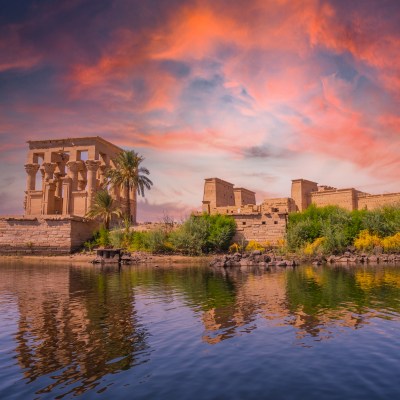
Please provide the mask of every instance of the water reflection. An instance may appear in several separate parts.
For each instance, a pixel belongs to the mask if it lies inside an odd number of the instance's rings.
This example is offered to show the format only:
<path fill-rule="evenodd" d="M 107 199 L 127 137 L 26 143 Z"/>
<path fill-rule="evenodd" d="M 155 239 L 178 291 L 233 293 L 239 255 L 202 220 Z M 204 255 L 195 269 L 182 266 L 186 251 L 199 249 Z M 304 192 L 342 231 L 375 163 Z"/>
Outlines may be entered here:
<path fill-rule="evenodd" d="M 400 270 L 395 267 L 368 267 L 340 268 L 307 266 L 294 269 L 267 271 L 252 268 L 219 270 L 196 266 L 181 268 L 126 267 L 121 270 L 81 267 L 11 264 L 0 266 L 0 301 L 14 302 L 17 308 L 14 355 L 26 381 L 31 384 L 43 377 L 50 378 L 35 386 L 35 393 L 39 395 L 56 391 L 59 399 L 68 394 L 80 394 L 92 390 L 100 392 L 108 388 L 102 377 L 126 370 L 151 360 L 153 353 L 159 351 L 151 343 L 152 325 L 150 321 L 150 309 L 157 310 L 160 319 L 168 322 L 173 313 L 179 313 L 181 309 L 189 310 L 202 325 L 202 331 L 195 332 L 203 343 L 217 345 L 226 340 L 263 328 L 268 335 L 274 327 L 288 327 L 293 330 L 294 341 L 305 346 L 311 346 L 313 341 L 319 341 L 339 335 L 345 329 L 359 329 L 370 323 L 372 318 L 399 319 L 400 305 Z M 175 333 L 177 338 L 186 335 L 184 331 Z M 162 306 L 167 304 L 174 304 L 170 309 Z"/>
<path fill-rule="evenodd" d="M 23 268 L 24 274 L 20 273 L 19 268 L 1 268 L 1 291 L 13 292 L 18 298 L 18 331 L 15 336 L 17 345 L 15 349 L 16 357 L 28 383 L 34 381 L 38 378 L 50 374 L 52 382 L 35 393 L 40 394 L 50 392 L 54 387 L 71 388 L 62 394 L 79 394 L 95 388 L 100 391 L 106 389 L 98 386 L 102 376 L 128 369 L 134 365 L 146 361 L 146 340 L 148 333 L 140 323 L 135 308 L 132 286 L 122 281 L 119 272 L 114 270 L 109 273 L 85 268 L 81 269 L 54 267 L 43 268 L 39 266 Z"/>

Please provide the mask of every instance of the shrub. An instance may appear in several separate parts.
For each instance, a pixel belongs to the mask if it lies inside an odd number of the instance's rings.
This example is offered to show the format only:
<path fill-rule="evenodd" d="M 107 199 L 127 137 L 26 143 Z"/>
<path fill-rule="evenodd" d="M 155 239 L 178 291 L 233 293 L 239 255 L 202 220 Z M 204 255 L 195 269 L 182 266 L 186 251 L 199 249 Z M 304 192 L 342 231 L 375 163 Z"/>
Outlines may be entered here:
<path fill-rule="evenodd" d="M 132 251 L 149 251 L 148 244 L 147 236 L 147 232 L 133 232 L 130 243 L 128 249 Z"/>
<path fill-rule="evenodd" d="M 364 219 L 364 227 L 374 234 L 383 237 L 393 235 L 400 231 L 400 206 L 385 206 L 372 211 L 366 213 Z"/>
<path fill-rule="evenodd" d="M 374 247 L 383 245 L 381 240 L 378 236 L 374 234 L 370 234 L 368 230 L 362 230 L 354 241 L 354 245 L 357 250 L 372 250 Z"/>
<path fill-rule="evenodd" d="M 242 246 L 241 246 L 237 243 L 233 243 L 233 244 L 229 246 L 229 252 L 232 253 L 237 253 L 242 251 Z"/>
<path fill-rule="evenodd" d="M 325 237 L 321 237 L 316 239 L 311 243 L 309 243 L 305 246 L 303 251 L 305 255 L 310 255 L 308 256 L 314 255 L 318 253 L 322 253 L 323 251 L 323 246 L 326 239 Z"/>
<path fill-rule="evenodd" d="M 265 248 L 259 243 L 255 241 L 249 241 L 249 242 L 246 247 L 245 250 L 249 252 L 253 251 L 258 250 L 262 252 L 266 251 L 265 250 Z"/>
<path fill-rule="evenodd" d="M 125 234 L 123 231 L 119 230 L 114 230 L 109 232 L 109 239 L 110 243 L 113 247 L 118 248 L 125 247 Z"/>
<path fill-rule="evenodd" d="M 236 224 L 232 217 L 221 215 L 212 215 L 204 214 L 201 216 L 192 216 L 187 220 L 177 229 L 171 233 L 170 240 L 173 246 L 180 252 L 184 254 L 195 255 L 211 252 L 218 252 L 227 250 L 235 233 Z"/>
<path fill-rule="evenodd" d="M 400 250 L 400 232 L 399 232 L 394 235 L 383 238 L 381 242 L 383 247 L 385 251 L 390 252 L 399 252 Z"/>
<path fill-rule="evenodd" d="M 110 238 L 109 231 L 103 226 L 101 226 L 99 230 L 96 232 L 94 236 L 96 245 L 103 247 L 110 245 Z"/>

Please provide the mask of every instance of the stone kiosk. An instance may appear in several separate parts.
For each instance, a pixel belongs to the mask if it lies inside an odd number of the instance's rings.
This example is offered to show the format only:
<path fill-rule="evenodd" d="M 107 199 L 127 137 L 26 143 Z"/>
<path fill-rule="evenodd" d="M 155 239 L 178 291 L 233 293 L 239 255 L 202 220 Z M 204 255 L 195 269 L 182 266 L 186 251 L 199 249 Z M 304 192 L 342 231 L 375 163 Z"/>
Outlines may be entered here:
<path fill-rule="evenodd" d="M 29 149 L 25 166 L 27 175 L 24 205 L 25 214 L 21 216 L 0 216 L 0 253 L 5 254 L 65 254 L 74 251 L 92 236 L 93 232 L 98 226 L 97 222 L 84 218 L 91 206 L 96 192 L 100 190 L 105 178 L 105 169 L 114 167 L 112 160 L 123 150 L 100 137 L 84 137 L 52 140 L 28 141 Z M 127 203 L 118 189 L 114 190 L 112 194 L 117 204 L 121 206 Z"/>

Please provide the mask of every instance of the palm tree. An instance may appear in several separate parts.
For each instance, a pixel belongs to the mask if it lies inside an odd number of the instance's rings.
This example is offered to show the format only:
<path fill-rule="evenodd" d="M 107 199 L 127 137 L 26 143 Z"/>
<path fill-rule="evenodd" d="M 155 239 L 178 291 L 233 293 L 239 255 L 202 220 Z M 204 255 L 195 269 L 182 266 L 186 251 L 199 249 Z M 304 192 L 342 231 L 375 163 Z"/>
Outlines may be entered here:
<path fill-rule="evenodd" d="M 107 190 L 101 190 L 96 192 L 91 209 L 87 212 L 86 217 L 93 218 L 100 217 L 103 221 L 105 228 L 109 230 L 111 220 L 113 215 L 115 215 L 119 218 L 123 215 L 119 208 L 115 206 L 114 201 L 112 197 Z"/>
<path fill-rule="evenodd" d="M 137 193 L 139 193 L 143 198 L 145 189 L 150 190 L 153 183 L 146 175 L 150 174 L 149 170 L 141 165 L 145 158 L 134 151 L 126 151 L 121 152 L 113 161 L 115 168 L 110 169 L 106 172 L 107 180 L 106 184 L 110 184 L 114 188 L 122 188 L 124 192 L 124 197 L 126 202 L 125 211 L 125 218 L 136 224 L 137 198 Z M 133 191 L 133 212 L 131 212 L 131 191 Z"/>

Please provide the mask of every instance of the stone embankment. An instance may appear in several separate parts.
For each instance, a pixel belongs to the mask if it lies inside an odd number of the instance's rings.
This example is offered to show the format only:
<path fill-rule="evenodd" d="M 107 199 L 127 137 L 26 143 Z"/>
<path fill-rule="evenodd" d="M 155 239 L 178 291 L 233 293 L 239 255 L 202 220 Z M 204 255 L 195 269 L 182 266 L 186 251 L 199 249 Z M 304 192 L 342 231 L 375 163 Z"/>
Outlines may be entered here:
<path fill-rule="evenodd" d="M 355 254 L 350 252 L 346 252 L 342 255 L 336 256 L 328 256 L 330 257 L 314 260 L 314 263 L 318 263 L 320 264 L 324 263 L 335 264 L 373 264 L 396 263 L 400 263 L 400 254 L 380 254 L 376 255 L 374 254 L 370 255 L 366 254 Z"/>
<path fill-rule="evenodd" d="M 236 253 L 232 255 L 225 255 L 216 257 L 210 262 L 210 266 L 215 267 L 236 267 L 249 266 L 270 267 L 275 266 L 282 267 L 295 266 L 300 264 L 298 260 L 293 259 L 291 260 L 272 254 L 262 254 L 261 251 L 256 250 L 249 254 L 245 253 L 244 254 Z"/>
<path fill-rule="evenodd" d="M 222 268 L 233 267 L 256 266 L 263 267 L 294 267 L 303 264 L 324 265 L 322 264 L 341 265 L 374 264 L 400 264 L 400 254 L 381 254 L 375 255 L 361 254 L 357 254 L 350 252 L 345 252 L 344 254 L 336 256 L 332 255 L 327 257 L 323 256 L 319 256 L 308 258 L 297 258 L 277 256 L 272 253 L 263 254 L 259 251 L 254 251 L 249 254 L 244 254 L 236 253 L 232 255 L 224 255 L 215 257 L 209 264 L 212 267 L 218 267 Z"/>

